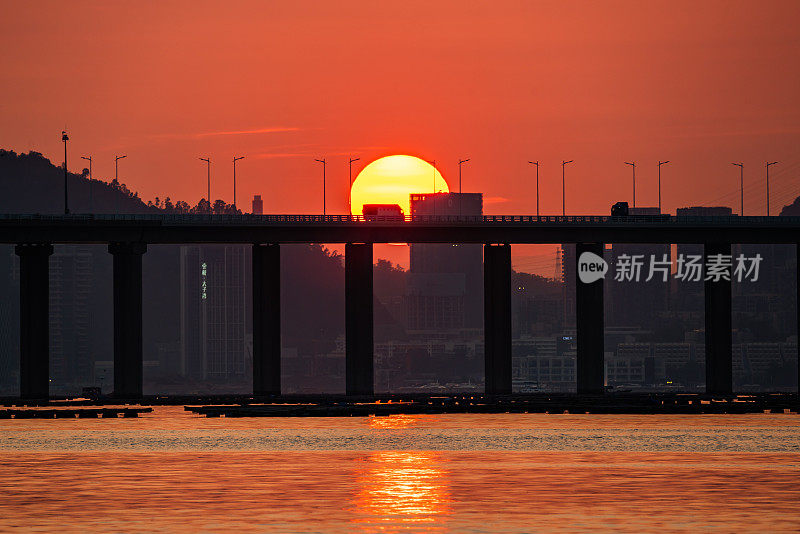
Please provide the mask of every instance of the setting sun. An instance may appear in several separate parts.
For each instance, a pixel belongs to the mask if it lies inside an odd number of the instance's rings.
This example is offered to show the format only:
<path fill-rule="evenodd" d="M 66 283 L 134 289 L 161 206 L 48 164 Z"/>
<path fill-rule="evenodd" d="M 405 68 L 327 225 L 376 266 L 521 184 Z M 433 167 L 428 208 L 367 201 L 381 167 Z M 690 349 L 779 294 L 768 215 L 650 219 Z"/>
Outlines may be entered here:
<path fill-rule="evenodd" d="M 351 214 L 360 215 L 364 204 L 398 204 L 405 214 L 409 214 L 410 206 L 410 201 L 409 197 L 411 193 L 449 192 L 448 184 L 437 169 L 425 160 L 410 155 L 392 155 L 375 160 L 366 166 L 358 175 L 351 188 Z"/>

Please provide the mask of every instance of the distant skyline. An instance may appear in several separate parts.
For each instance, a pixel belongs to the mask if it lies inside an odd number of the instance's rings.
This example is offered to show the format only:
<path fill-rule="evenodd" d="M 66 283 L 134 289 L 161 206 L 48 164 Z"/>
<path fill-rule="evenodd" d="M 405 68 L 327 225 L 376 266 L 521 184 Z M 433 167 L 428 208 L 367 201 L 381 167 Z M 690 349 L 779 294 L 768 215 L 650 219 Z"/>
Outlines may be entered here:
<path fill-rule="evenodd" d="M 541 213 L 558 214 L 561 206 L 561 160 L 575 160 L 566 170 L 566 214 L 607 213 L 613 201 L 631 201 L 630 161 L 637 161 L 637 206 L 657 205 L 657 161 L 671 160 L 661 171 L 664 211 L 690 205 L 724 204 L 738 210 L 739 171 L 729 163 L 744 161 L 745 214 L 765 214 L 765 160 L 781 162 L 770 169 L 772 213 L 800 194 L 800 39 L 796 28 L 800 7 L 797 2 L 506 2 L 489 4 L 453 2 L 347 3 L 304 2 L 279 4 L 243 1 L 226 4 L 171 2 L 143 5 L 7 1 L 0 25 L 0 39 L 9 53 L 0 58 L 0 146 L 18 151 L 38 150 L 57 164 L 64 159 L 59 133 L 66 127 L 70 136 L 70 170 L 80 172 L 82 155 L 93 156 L 95 178 L 113 179 L 115 154 L 128 155 L 120 164 L 120 179 L 146 199 L 169 196 L 194 203 L 206 194 L 206 169 L 199 156 L 212 158 L 212 197 L 232 201 L 232 156 L 247 156 L 237 164 L 237 194 L 242 208 L 260 193 L 266 213 L 321 213 L 321 170 L 313 158 L 327 158 L 328 213 L 347 212 L 348 157 L 359 157 L 353 176 L 372 160 L 389 154 L 409 154 L 435 161 L 451 188 L 457 185 L 457 159 L 471 158 L 463 173 L 464 192 L 484 192 L 486 213 L 529 214 L 535 212 L 536 189 L 530 159 L 540 160 Z"/>

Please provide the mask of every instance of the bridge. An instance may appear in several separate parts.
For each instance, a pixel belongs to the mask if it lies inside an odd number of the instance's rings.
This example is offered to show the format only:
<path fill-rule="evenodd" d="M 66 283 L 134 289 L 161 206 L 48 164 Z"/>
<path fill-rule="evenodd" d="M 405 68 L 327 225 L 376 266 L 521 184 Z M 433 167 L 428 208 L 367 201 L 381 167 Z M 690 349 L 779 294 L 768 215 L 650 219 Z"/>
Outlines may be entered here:
<path fill-rule="evenodd" d="M 602 256 L 606 243 L 680 243 L 704 245 L 704 255 L 731 254 L 731 244 L 797 244 L 800 240 L 800 217 L 542 216 L 421 216 L 407 217 L 324 215 L 219 215 L 151 214 L 143 215 L 0 215 L 0 243 L 13 244 L 20 259 L 20 393 L 22 398 L 41 399 L 49 397 L 48 260 L 55 244 L 106 244 L 113 257 L 114 395 L 131 400 L 142 396 L 142 257 L 149 244 L 190 244 L 235 243 L 252 245 L 253 363 L 253 393 L 257 396 L 280 395 L 280 245 L 292 243 L 345 243 L 346 391 L 348 395 L 373 395 L 373 327 L 372 248 L 374 243 L 472 243 L 484 245 L 485 390 L 489 394 L 511 394 L 511 244 L 576 243 L 576 259 L 586 250 Z M 576 370 L 578 394 L 598 394 L 604 392 L 603 315 L 603 279 L 590 283 L 576 282 L 577 351 Z M 732 394 L 731 280 L 705 281 L 706 391 L 715 394 Z"/>

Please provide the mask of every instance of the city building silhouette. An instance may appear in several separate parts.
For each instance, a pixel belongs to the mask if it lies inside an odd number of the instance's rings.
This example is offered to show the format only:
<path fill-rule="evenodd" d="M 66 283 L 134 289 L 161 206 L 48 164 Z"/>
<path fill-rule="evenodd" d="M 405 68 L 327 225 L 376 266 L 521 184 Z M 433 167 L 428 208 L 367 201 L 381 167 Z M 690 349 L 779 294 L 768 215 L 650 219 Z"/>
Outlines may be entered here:
<path fill-rule="evenodd" d="M 407 317 L 408 330 L 467 329 L 479 329 L 483 327 L 482 262 L 482 246 L 473 244 L 412 243 L 410 247 L 410 266 L 406 289 Z M 482 193 L 435 193 L 435 194 L 411 194 L 411 216 L 465 217 L 483 215 Z"/>
<path fill-rule="evenodd" d="M 203 245 L 199 246 L 182 246 L 180 256 L 181 288 L 180 322 L 181 358 L 181 371 L 185 376 L 195 379 L 224 381 L 242 379 L 247 374 L 245 338 L 249 292 L 247 285 L 247 274 L 250 263 L 248 247 L 240 245 Z"/>

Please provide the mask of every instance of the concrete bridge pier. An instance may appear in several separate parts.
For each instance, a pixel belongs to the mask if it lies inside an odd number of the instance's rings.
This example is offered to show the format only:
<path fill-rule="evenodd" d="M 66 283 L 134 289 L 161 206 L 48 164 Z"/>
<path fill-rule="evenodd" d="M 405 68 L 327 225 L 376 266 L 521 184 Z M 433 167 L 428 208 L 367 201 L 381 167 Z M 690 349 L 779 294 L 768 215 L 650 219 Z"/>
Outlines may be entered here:
<path fill-rule="evenodd" d="M 373 249 L 372 243 L 346 243 L 345 248 L 345 289 L 346 355 L 346 395 L 374 395 L 373 326 Z"/>
<path fill-rule="evenodd" d="M 705 280 L 704 284 L 705 298 L 705 349 L 706 371 L 706 393 L 715 394 L 732 394 L 732 316 L 731 311 L 732 301 L 730 276 L 732 272 L 728 269 L 728 280 L 721 278 L 717 281 Z M 706 243 L 704 247 L 704 264 L 708 265 L 711 257 L 720 254 L 730 256 L 732 246 L 728 243 Z"/>
<path fill-rule="evenodd" d="M 142 397 L 143 370 L 142 341 L 142 255 L 146 252 L 147 244 L 140 242 L 113 242 L 108 245 L 113 258 L 113 311 L 114 333 L 114 396 L 118 398 L 133 399 Z"/>
<path fill-rule="evenodd" d="M 603 278 L 590 283 L 584 283 L 579 279 L 580 257 L 585 252 L 590 252 L 603 258 L 604 248 L 604 243 L 577 243 L 575 256 L 576 266 L 575 272 L 576 296 L 576 319 L 577 341 L 576 376 L 578 394 L 602 394 L 604 390 L 604 314 L 603 293 L 604 289 Z"/>
<path fill-rule="evenodd" d="M 485 244 L 484 249 L 484 323 L 485 349 L 485 394 L 512 394 L 512 378 L 511 275 L 511 246 L 506 244 L 500 245 Z"/>
<path fill-rule="evenodd" d="M 47 399 L 49 395 L 49 257 L 53 252 L 53 246 L 49 244 L 20 244 L 15 246 L 15 252 L 20 258 L 20 397 L 24 399 Z"/>
<path fill-rule="evenodd" d="M 254 244 L 252 248 L 252 279 L 253 351 L 253 396 L 281 395 L 281 315 L 280 244 Z"/>

